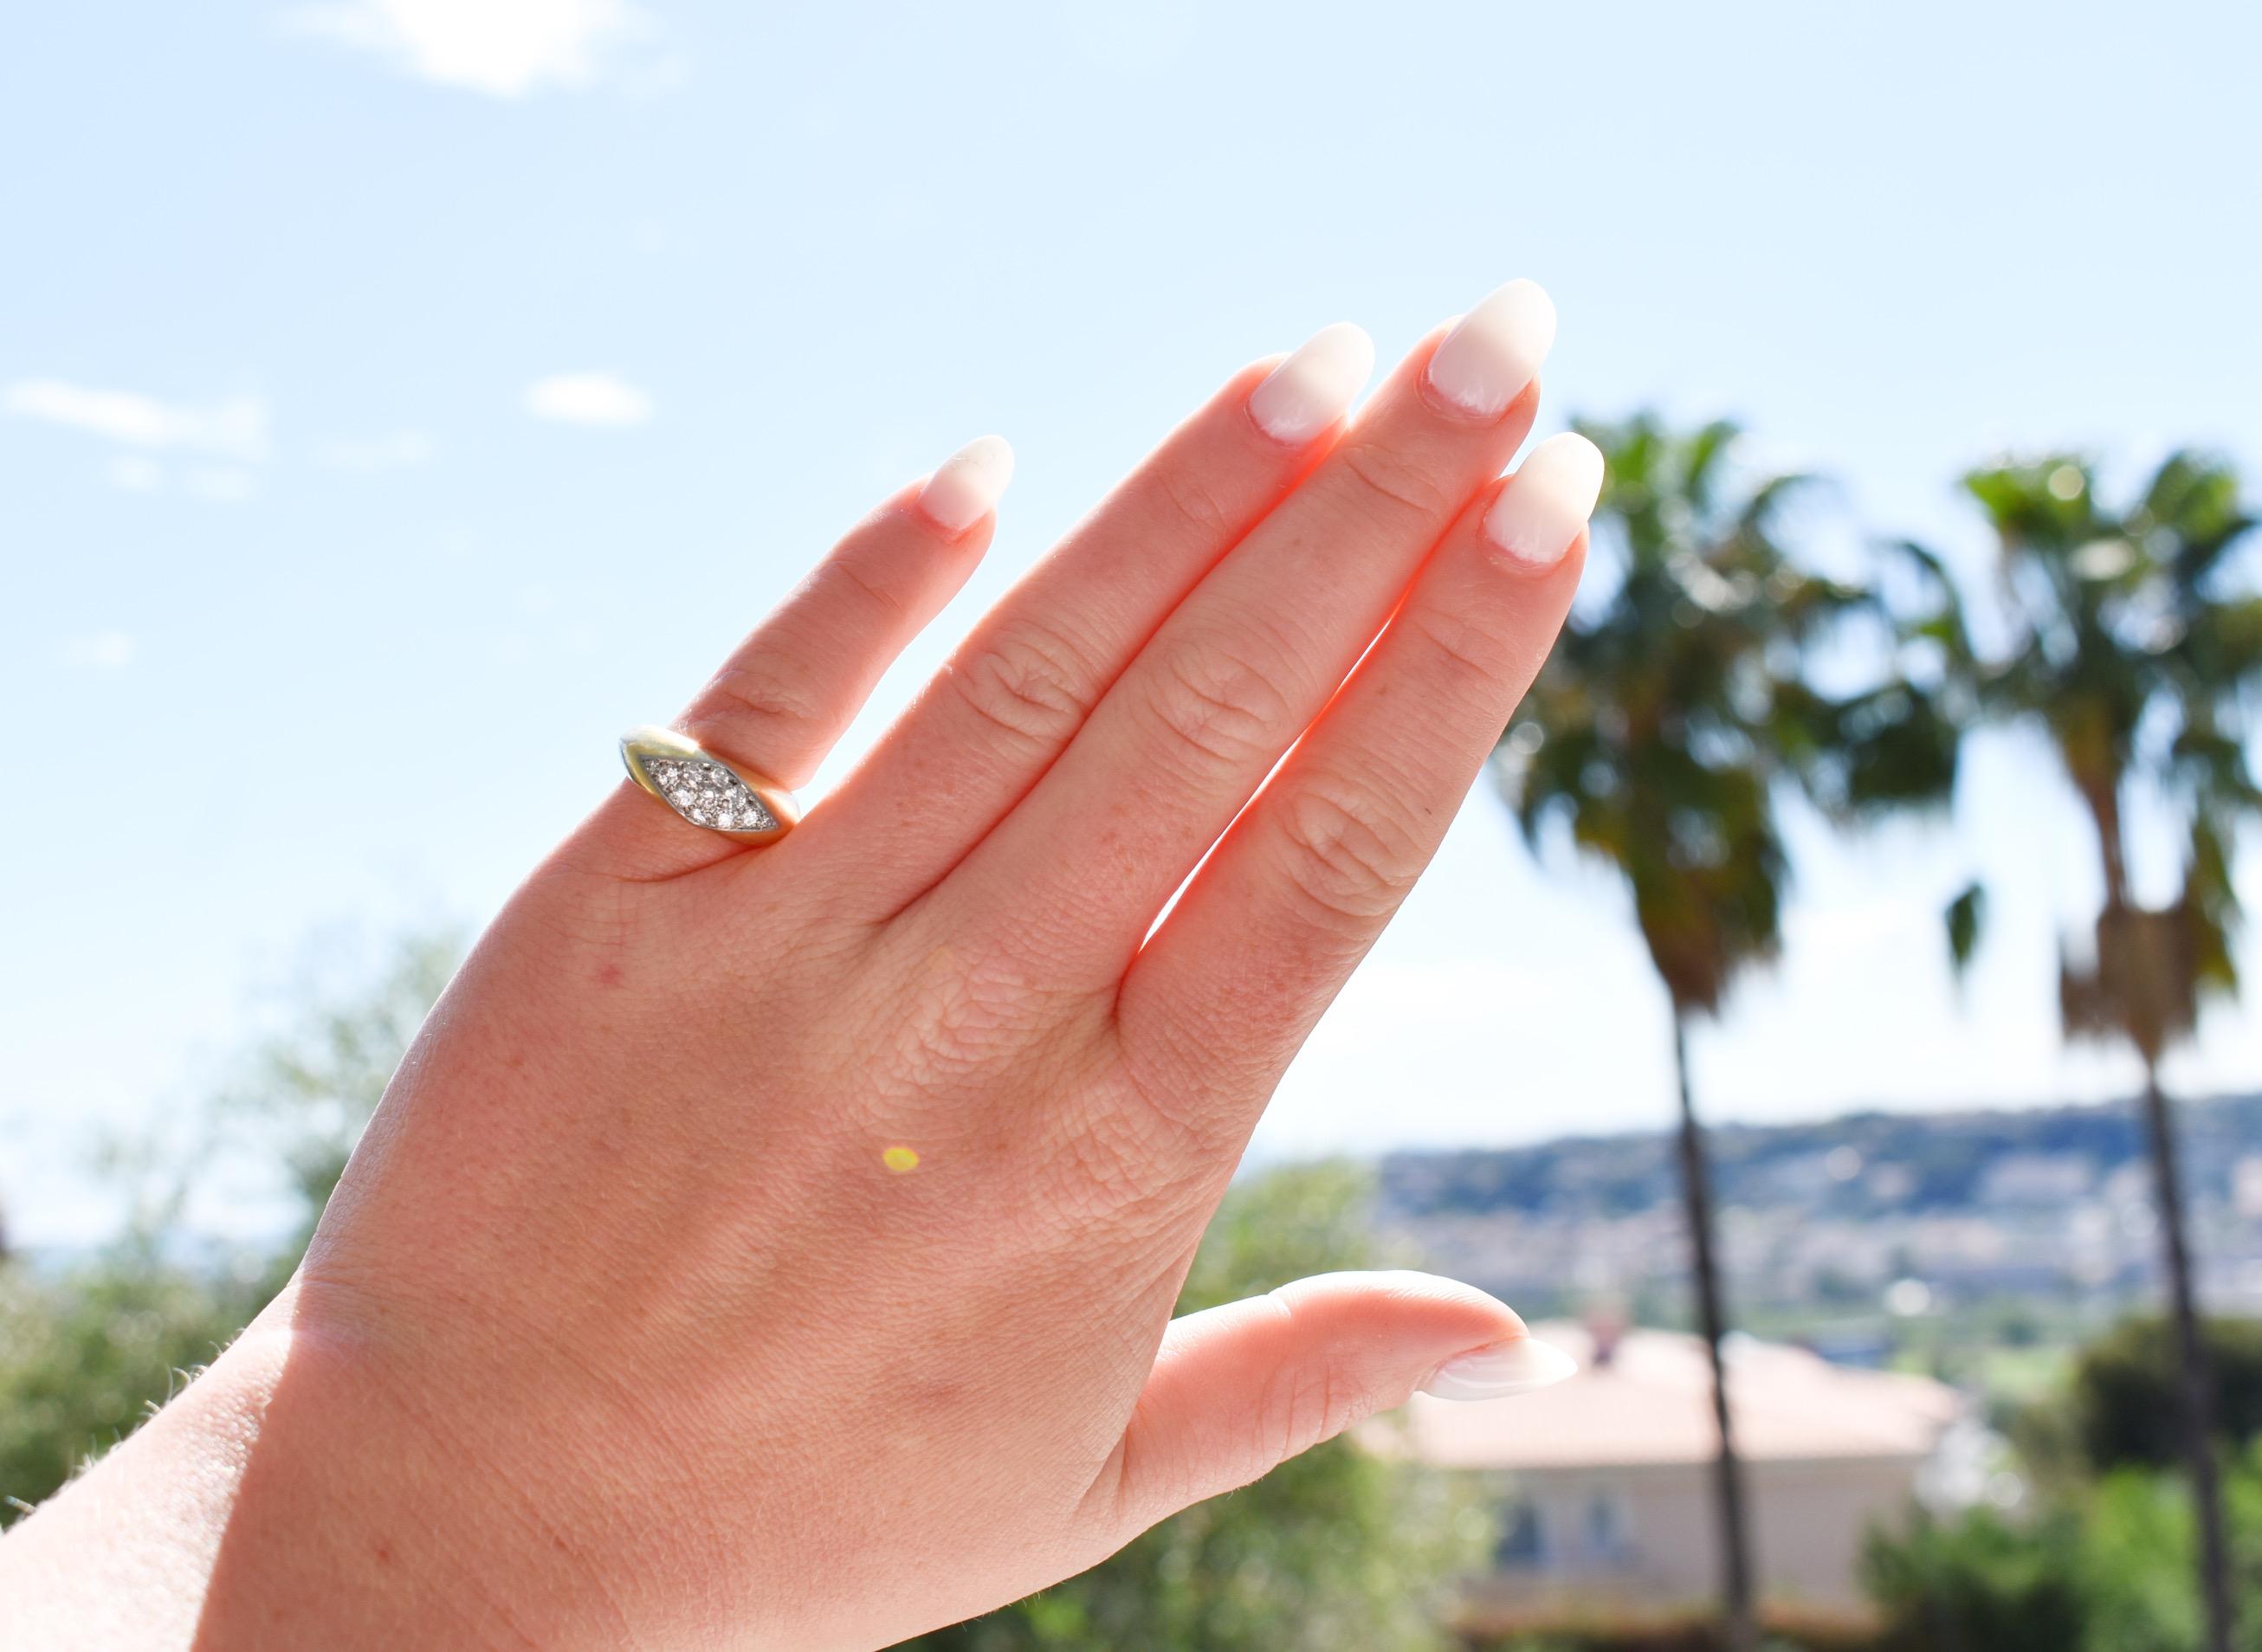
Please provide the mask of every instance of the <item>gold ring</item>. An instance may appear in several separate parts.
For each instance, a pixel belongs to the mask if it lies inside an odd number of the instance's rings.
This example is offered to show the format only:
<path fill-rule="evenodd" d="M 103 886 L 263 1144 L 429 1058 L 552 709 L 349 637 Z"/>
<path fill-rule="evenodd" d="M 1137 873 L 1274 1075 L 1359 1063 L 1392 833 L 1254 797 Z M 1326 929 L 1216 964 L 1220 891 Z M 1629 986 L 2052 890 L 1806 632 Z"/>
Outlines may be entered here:
<path fill-rule="evenodd" d="M 634 781 L 692 825 L 748 842 L 767 842 L 782 837 L 798 822 L 800 810 L 791 791 L 722 760 L 673 729 L 648 725 L 631 729 L 619 743 L 623 763 Z"/>

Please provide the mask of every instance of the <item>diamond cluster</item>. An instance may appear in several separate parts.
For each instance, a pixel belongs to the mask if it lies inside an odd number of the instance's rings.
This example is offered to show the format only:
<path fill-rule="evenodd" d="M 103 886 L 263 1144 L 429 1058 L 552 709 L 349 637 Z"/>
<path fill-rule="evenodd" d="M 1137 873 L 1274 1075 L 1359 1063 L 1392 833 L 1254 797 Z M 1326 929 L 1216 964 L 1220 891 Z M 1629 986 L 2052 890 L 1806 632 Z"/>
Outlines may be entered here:
<path fill-rule="evenodd" d="M 696 825 L 724 830 L 763 831 L 776 830 L 778 822 L 773 813 L 738 777 L 723 765 L 703 758 L 645 758 L 642 767 L 676 812 Z"/>

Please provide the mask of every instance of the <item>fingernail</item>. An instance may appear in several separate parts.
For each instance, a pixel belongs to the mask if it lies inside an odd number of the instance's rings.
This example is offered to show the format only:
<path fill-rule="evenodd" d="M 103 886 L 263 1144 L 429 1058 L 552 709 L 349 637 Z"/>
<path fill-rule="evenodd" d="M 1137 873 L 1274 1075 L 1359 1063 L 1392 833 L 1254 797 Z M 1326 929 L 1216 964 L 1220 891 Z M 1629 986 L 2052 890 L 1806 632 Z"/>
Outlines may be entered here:
<path fill-rule="evenodd" d="M 1428 384 L 1437 395 L 1466 413 L 1486 420 L 1498 419 L 1531 381 L 1552 346 L 1556 330 L 1555 309 L 1544 290 L 1530 279 L 1517 279 L 1496 290 L 1462 319 L 1434 352 L 1427 370 Z"/>
<path fill-rule="evenodd" d="M 1603 456 L 1591 441 L 1574 432 L 1551 436 L 1531 453 L 1508 481 L 1482 520 L 1484 535 L 1509 560 L 1534 570 L 1551 568 L 1564 557 L 1594 512 L 1604 476 Z"/>
<path fill-rule="evenodd" d="M 1251 392 L 1248 405 L 1253 420 L 1272 439 L 1288 446 L 1301 446 L 1336 423 L 1349 409 L 1372 374 L 1375 348 L 1367 333 L 1347 321 L 1325 327 L 1293 351 Z"/>
<path fill-rule="evenodd" d="M 1518 1394 L 1550 1386 L 1577 1373 L 1577 1362 L 1561 1349 L 1528 1335 L 1466 1352 L 1446 1361 L 1423 1384 L 1421 1391 L 1450 1401 L 1477 1401 Z"/>
<path fill-rule="evenodd" d="M 944 462 L 926 481 L 918 497 L 917 506 L 936 524 L 953 535 L 964 532 L 992 509 L 1012 479 L 1014 463 L 1012 450 L 1004 438 L 987 435 L 967 444 Z"/>

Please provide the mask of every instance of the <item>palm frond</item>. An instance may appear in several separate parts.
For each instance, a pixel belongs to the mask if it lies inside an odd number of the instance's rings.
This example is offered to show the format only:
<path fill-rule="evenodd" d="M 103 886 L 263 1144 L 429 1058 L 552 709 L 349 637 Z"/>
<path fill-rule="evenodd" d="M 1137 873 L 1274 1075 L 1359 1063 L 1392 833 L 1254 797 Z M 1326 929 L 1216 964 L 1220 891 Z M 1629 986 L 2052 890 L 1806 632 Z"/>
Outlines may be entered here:
<path fill-rule="evenodd" d="M 1805 564 L 1791 542 L 1801 523 L 1788 505 L 1822 480 L 1802 473 L 1753 474 L 1737 462 L 1738 427 L 1725 420 L 1679 433 L 1646 412 L 1620 420 L 1576 423 L 1604 451 L 1607 478 L 1596 524 L 1627 552 L 1623 578 L 1597 611 L 1576 613 L 1518 717 L 1503 734 L 1496 773 L 1527 842 L 1541 847 L 1552 821 L 1581 853 L 1605 860 L 1626 880 L 1649 953 L 1679 1008 L 1712 1012 L 1740 974 L 1777 952 L 1790 871 L 1776 810 L 1783 785 L 1797 786 L 1847 819 L 1949 795 L 1959 729 L 1941 664 L 1966 658 L 1961 612 L 1942 600 L 1953 586 L 1921 550 L 1908 557 L 1922 600 L 1910 612 L 1870 582 L 1828 576 Z M 1935 664 L 1923 684 L 1897 670 L 1856 694 L 1825 693 L 1812 674 L 1815 662 L 1849 625 L 1874 625 L 1896 657 L 1922 642 Z"/>
<path fill-rule="evenodd" d="M 1960 980 L 1976 955 L 1984 931 L 1986 909 L 1986 893 L 1984 886 L 1976 881 L 1969 884 L 1950 901 L 1942 916 L 1952 970 Z"/>

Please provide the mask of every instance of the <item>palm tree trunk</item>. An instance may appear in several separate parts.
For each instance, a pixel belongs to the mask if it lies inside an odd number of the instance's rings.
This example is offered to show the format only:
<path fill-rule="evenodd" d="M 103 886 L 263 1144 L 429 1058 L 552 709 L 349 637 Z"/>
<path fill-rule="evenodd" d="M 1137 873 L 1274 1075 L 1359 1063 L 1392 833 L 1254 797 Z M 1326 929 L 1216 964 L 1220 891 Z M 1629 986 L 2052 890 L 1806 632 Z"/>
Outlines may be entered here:
<path fill-rule="evenodd" d="M 2198 1568 L 2206 1629 L 2206 1652 L 2232 1652 L 2234 1627 L 2219 1473 L 2214 1446 L 2213 1384 L 2193 1280 L 2175 1130 L 2169 1103 L 2158 1082 L 2159 1027 L 2133 1014 L 2124 1028 L 2145 1064 L 2143 1102 L 2173 1324 L 2185 1447 L 2198 1535 Z M 2128 882 L 2116 776 L 2080 788 L 2097 830 L 2108 913 L 2129 909 Z"/>
<path fill-rule="evenodd" d="M 2086 782 L 2078 778 L 2076 784 L 2092 816 L 2100 852 L 2101 870 L 2105 885 L 2105 904 L 2107 910 L 2120 910 L 2129 904 L 2128 881 L 2118 796 L 2120 777 L 2115 773 Z"/>
<path fill-rule="evenodd" d="M 1688 1057 L 1685 1014 L 1676 1006 L 1674 1017 L 1674 1046 L 1680 1106 L 1679 1146 L 1684 1206 L 1690 1238 L 1701 1330 L 1710 1354 L 1718 1445 L 1715 1468 L 1716 1516 L 1722 1558 L 1723 1629 L 1725 1652 L 1754 1652 L 1758 1644 L 1742 1467 L 1736 1453 L 1723 1352 L 1725 1320 L 1715 1244 L 1708 1171 L 1702 1134 L 1693 1103 Z"/>
<path fill-rule="evenodd" d="M 2235 1627 L 2218 1469 L 2215 1454 L 2212 1375 L 2200 1322 L 2187 1241 L 2173 1120 L 2154 1064 L 2147 1060 L 2143 1104 L 2147 1126 L 2175 1333 L 2186 1448 L 2199 1535 L 2198 1559 L 2208 1652 L 2231 1652 Z"/>

